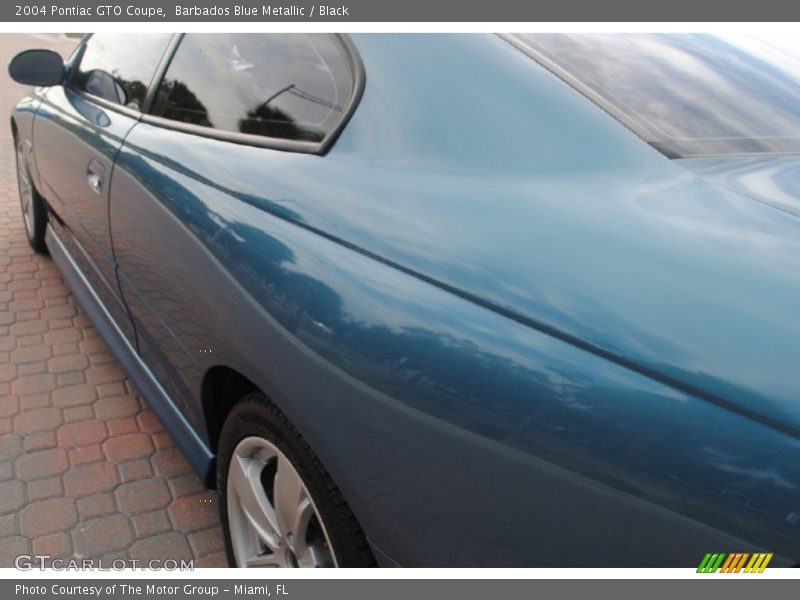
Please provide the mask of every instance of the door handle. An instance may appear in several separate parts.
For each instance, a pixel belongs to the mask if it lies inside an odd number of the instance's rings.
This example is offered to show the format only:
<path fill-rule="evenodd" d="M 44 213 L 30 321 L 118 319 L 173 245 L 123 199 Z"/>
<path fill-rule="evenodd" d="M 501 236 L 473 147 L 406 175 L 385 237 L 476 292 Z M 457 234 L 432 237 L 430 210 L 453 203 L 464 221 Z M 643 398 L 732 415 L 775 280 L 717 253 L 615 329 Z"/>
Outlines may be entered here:
<path fill-rule="evenodd" d="M 100 176 L 96 173 L 88 172 L 87 175 L 87 182 L 90 188 L 99 194 L 102 190 L 102 180 Z"/>
<path fill-rule="evenodd" d="M 105 170 L 104 166 L 96 159 L 92 159 L 87 166 L 86 177 L 87 183 L 93 191 L 99 194 L 102 192 L 103 184 L 103 177 Z"/>

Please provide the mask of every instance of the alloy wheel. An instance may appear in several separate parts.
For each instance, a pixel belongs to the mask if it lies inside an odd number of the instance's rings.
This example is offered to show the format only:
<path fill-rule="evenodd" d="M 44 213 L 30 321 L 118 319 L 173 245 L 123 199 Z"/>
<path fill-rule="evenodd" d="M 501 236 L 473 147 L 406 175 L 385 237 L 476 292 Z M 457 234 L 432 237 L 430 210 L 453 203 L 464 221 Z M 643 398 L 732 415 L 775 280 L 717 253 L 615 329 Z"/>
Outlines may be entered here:
<path fill-rule="evenodd" d="M 24 151 L 23 139 L 18 141 L 17 148 L 17 162 L 19 193 L 25 227 L 29 238 L 32 238 L 34 234 L 34 196 L 33 187 L 31 182 Z"/>
<path fill-rule="evenodd" d="M 262 437 L 252 436 L 239 441 L 234 450 L 228 467 L 227 486 L 227 513 L 233 550 L 237 566 L 244 567 L 336 567 L 337 563 L 326 529 L 307 487 L 291 462 L 275 445 Z"/>

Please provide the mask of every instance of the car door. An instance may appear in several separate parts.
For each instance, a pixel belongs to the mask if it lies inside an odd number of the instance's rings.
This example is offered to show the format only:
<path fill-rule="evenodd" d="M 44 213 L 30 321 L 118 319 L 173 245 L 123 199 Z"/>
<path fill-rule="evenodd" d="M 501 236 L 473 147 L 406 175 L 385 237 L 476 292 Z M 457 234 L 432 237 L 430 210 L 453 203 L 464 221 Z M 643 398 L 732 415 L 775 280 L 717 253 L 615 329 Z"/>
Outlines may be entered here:
<path fill-rule="evenodd" d="M 114 161 L 124 138 L 138 120 L 141 107 L 157 65 L 172 38 L 172 34 L 160 34 L 131 36 L 107 33 L 93 35 L 83 42 L 71 65 L 66 85 L 50 88 L 44 96 L 34 124 L 33 137 L 40 187 L 68 233 L 62 241 L 68 245 L 71 254 L 116 322 L 131 340 L 136 339 L 118 288 L 110 234 L 108 208 L 109 188 Z"/>
<path fill-rule="evenodd" d="M 111 226 L 121 288 L 136 326 L 141 358 L 198 429 L 204 431 L 202 409 L 194 399 L 199 398 L 203 374 L 220 356 L 222 345 L 235 345 L 237 336 L 251 333 L 234 331 L 229 324 L 242 322 L 239 315 L 245 308 L 219 260 L 206 248 L 218 236 L 230 243 L 235 243 L 226 219 L 238 220 L 237 211 L 253 208 L 259 193 L 269 193 L 265 170 L 274 171 L 283 157 L 319 164 L 317 152 L 337 126 L 355 84 L 342 41 L 334 36 L 294 34 L 185 34 L 172 57 L 154 98 L 152 110 L 129 134 L 117 160 L 111 188 Z M 252 176 L 237 178 L 236 164 L 248 165 Z"/>

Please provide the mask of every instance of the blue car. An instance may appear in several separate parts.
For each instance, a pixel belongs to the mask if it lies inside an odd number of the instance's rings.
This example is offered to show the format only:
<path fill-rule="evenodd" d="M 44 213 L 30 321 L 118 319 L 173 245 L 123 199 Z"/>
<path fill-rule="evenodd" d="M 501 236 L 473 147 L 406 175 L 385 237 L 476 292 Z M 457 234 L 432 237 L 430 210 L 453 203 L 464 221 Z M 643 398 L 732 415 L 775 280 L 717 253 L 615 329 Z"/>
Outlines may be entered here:
<path fill-rule="evenodd" d="M 33 248 L 50 254 L 82 306 L 144 397 L 208 486 L 218 490 L 228 556 L 234 566 L 616 566 L 696 566 L 707 552 L 769 552 L 772 566 L 794 565 L 800 558 L 800 61 L 780 40 L 702 35 L 542 35 L 106 34 L 85 37 L 67 63 L 51 51 L 23 51 L 8 67 L 15 81 L 35 86 L 11 114 L 24 223 Z"/>

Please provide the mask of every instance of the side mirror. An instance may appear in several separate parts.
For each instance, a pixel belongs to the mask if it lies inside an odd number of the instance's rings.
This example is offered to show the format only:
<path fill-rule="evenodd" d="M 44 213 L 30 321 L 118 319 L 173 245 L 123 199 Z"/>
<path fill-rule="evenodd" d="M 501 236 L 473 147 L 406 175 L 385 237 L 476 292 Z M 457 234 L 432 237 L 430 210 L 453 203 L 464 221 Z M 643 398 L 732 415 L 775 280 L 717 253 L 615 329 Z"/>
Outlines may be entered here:
<path fill-rule="evenodd" d="M 9 64 L 8 69 L 9 74 L 14 81 L 23 84 L 46 87 L 61 84 L 64 77 L 64 65 L 62 57 L 52 50 L 33 49 L 21 52 L 14 57 Z"/>

